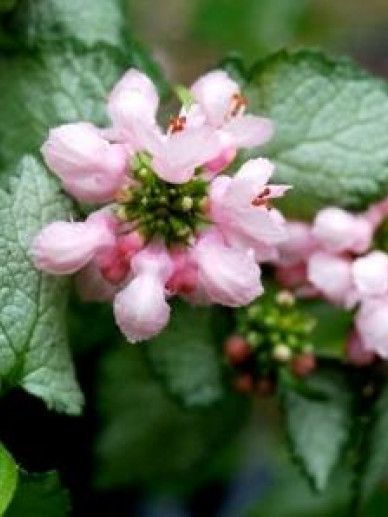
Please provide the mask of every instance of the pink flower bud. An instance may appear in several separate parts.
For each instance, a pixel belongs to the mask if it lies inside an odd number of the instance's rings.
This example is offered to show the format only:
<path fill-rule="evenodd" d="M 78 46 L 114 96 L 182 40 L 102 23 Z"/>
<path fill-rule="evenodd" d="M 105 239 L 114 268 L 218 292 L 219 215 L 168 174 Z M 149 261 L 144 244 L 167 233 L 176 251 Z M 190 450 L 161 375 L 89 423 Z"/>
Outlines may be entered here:
<path fill-rule="evenodd" d="M 88 221 L 83 223 L 54 222 L 45 227 L 35 238 L 31 247 L 31 253 L 34 264 L 37 268 L 49 273 L 60 275 L 65 275 L 73 273 L 79 270 L 87 264 L 98 252 L 115 245 L 115 236 L 103 221 L 99 224 Z"/>
<path fill-rule="evenodd" d="M 364 217 L 354 215 L 339 208 L 333 207 L 329 207 L 320 211 L 316 217 L 313 226 L 312 233 L 322 247 L 328 251 L 334 253 L 339 253 L 345 251 L 349 251 L 359 253 L 366 251 L 370 245 L 373 234 L 373 225 Z"/>
<path fill-rule="evenodd" d="M 66 190 L 79 200 L 92 203 L 111 200 L 124 181 L 127 159 L 126 153 L 123 146 L 109 143 L 101 137 L 99 130 L 89 123 L 75 123 L 61 126 L 50 130 L 48 139 L 41 148 L 47 166 L 61 179 Z"/>
<path fill-rule="evenodd" d="M 120 329 L 130 342 L 134 343 L 138 341 L 148 339 L 159 333 L 168 322 L 170 314 L 170 308 L 166 301 L 165 290 L 165 284 L 171 275 L 173 267 L 172 262 L 164 246 L 157 244 L 150 244 L 136 255 L 132 261 L 132 269 L 135 276 L 124 290 L 118 293 L 114 301 L 114 310 L 116 321 Z"/>
<path fill-rule="evenodd" d="M 388 294 L 388 256 L 386 253 L 379 251 L 373 251 L 367 255 L 356 259 L 353 263 L 352 268 L 352 272 L 355 285 L 361 297 L 361 298 L 385 295 Z"/>

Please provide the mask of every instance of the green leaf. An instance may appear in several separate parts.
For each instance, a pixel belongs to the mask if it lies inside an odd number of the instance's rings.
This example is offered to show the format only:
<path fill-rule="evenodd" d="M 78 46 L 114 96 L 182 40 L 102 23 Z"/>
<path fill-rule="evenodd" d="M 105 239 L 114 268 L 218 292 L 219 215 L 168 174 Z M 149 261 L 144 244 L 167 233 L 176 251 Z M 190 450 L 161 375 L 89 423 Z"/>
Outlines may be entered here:
<path fill-rule="evenodd" d="M 29 258 L 29 247 L 31 240 L 46 223 L 58 219 L 67 219 L 70 213 L 70 206 L 65 197 L 60 193 L 58 184 L 33 157 L 26 157 L 19 163 L 18 178 L 10 182 L 10 193 L 0 189 L 0 376 L 2 388 L 20 386 L 29 392 L 43 399 L 49 407 L 72 414 L 77 414 L 81 411 L 82 397 L 75 379 L 71 358 L 68 350 L 65 319 L 65 313 L 67 302 L 68 279 L 44 275 L 35 269 Z"/>
<path fill-rule="evenodd" d="M 300 462 L 304 471 L 312 482 L 315 488 L 320 491 L 326 487 L 328 479 L 333 467 L 337 464 L 344 446 L 348 439 L 351 423 L 351 396 L 345 379 L 336 371 L 321 369 L 306 380 L 307 387 L 321 393 L 327 400 L 316 400 L 287 389 L 283 389 L 283 405 L 292 454 Z"/>
<path fill-rule="evenodd" d="M 367 451 L 362 451 L 366 459 L 362 467 L 361 478 L 359 482 L 359 497 L 360 501 L 366 501 L 375 489 L 377 484 L 381 481 L 388 465 L 388 442 L 387 438 L 388 434 L 388 385 L 385 385 L 372 410 L 371 420 L 372 419 L 366 444 Z"/>
<path fill-rule="evenodd" d="M 312 216 L 317 208 L 330 203 L 351 208 L 363 208 L 371 201 L 386 196 L 388 192 L 388 92 L 386 83 L 362 71 L 347 60 L 331 61 L 318 52 L 302 51 L 294 53 L 281 52 L 258 64 L 251 72 L 251 80 L 247 93 L 254 111 L 265 114 L 275 121 L 276 129 L 275 138 L 261 151 L 275 162 L 277 171 L 273 181 L 290 184 L 295 188 L 284 199 L 283 209 L 292 216 Z"/>
<path fill-rule="evenodd" d="M 350 487 L 350 477 L 347 471 L 336 472 L 324 493 L 313 492 L 305 480 L 296 469 L 280 463 L 274 473 L 274 480 L 266 493 L 259 498 L 243 515 L 247 517 L 341 517 L 349 515 Z"/>
<path fill-rule="evenodd" d="M 194 307 L 181 301 L 174 304 L 170 323 L 162 333 L 150 342 L 146 344 L 144 348 L 153 368 L 160 377 L 169 392 L 187 406 L 207 406 L 221 398 L 223 394 L 221 361 L 213 331 L 213 317 L 214 313 L 211 308 Z"/>
<path fill-rule="evenodd" d="M 97 402 L 102 426 L 96 445 L 96 482 L 100 487 L 109 488 L 128 485 L 149 486 L 168 488 L 177 487 L 181 489 L 188 484 L 193 484 L 199 475 L 204 476 L 207 468 L 211 465 L 213 456 L 231 440 L 244 421 L 247 407 L 244 399 L 230 394 L 216 405 L 201 411 L 197 410 L 185 411 L 166 395 L 158 380 L 153 377 L 142 353 L 138 348 L 125 344 L 113 351 L 104 358 L 98 382 Z"/>
<path fill-rule="evenodd" d="M 116 47 L 122 45 L 123 41 L 126 22 L 126 18 L 123 12 L 123 0 L 19 0 L 12 19 L 8 21 L 8 25 L 12 31 L 19 39 L 30 47 L 43 44 L 49 45 L 55 42 L 61 41 L 65 38 L 76 40 L 90 48 L 102 43 L 108 44 Z"/>
<path fill-rule="evenodd" d="M 21 471 L 19 485 L 14 498 L 5 516 L 6 517 L 65 517 L 69 515 L 70 511 L 70 501 L 67 493 L 61 486 L 59 478 L 55 472 L 51 472 L 42 474 L 27 474 Z"/>
<path fill-rule="evenodd" d="M 30 153 L 38 154 L 50 128 L 61 124 L 83 120 L 92 122 L 98 125 L 107 123 L 105 107 L 107 95 L 112 86 L 129 67 L 136 67 L 148 74 L 160 87 L 162 94 L 168 89 L 159 69 L 142 47 L 131 39 L 124 27 L 126 18 L 121 9 L 123 2 L 119 0 L 20 0 L 18 9 L 9 22 L 9 37 L 18 35 L 20 45 L 0 56 L 0 169 L 10 170 L 22 154 Z"/>
<path fill-rule="evenodd" d="M 0 516 L 3 515 L 13 497 L 17 485 L 18 479 L 18 471 L 17 466 L 15 462 L 12 457 L 0 442 Z"/>
<path fill-rule="evenodd" d="M 59 52 L 50 49 L 41 54 L 29 53 L 5 56 L 0 61 L 0 98 L 2 116 L 0 118 L 0 165 L 9 168 L 24 153 L 38 153 L 41 146 L 47 136 L 49 128 L 60 124 L 84 120 L 100 124 L 106 122 L 105 105 L 107 93 L 122 72 L 132 64 L 118 53 L 102 46 L 83 54 L 72 44 L 68 44 Z"/>

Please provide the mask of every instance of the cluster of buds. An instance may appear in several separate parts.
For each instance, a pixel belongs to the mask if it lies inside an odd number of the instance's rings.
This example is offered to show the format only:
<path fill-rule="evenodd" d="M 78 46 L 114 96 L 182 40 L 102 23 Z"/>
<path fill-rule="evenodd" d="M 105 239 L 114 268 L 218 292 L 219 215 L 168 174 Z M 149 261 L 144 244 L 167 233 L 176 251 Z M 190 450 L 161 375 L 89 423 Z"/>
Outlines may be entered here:
<path fill-rule="evenodd" d="M 57 220 L 41 230 L 32 243 L 31 254 L 36 267 L 50 274 L 63 275 L 77 273 L 77 285 L 84 300 L 112 300 L 117 324 L 129 341 L 135 342 L 151 338 L 162 330 L 170 317 L 169 297 L 178 295 L 193 303 L 217 303 L 232 307 L 247 305 L 262 294 L 260 263 L 277 255 L 276 248 L 286 237 L 285 220 L 271 204 L 272 199 L 282 196 L 289 187 L 284 185 L 267 185 L 275 166 L 264 158 L 248 160 L 235 174 L 220 174 L 226 169 L 231 170 L 231 165 L 239 149 L 256 147 L 266 142 L 273 135 L 272 123 L 268 119 L 245 113 L 247 103 L 237 84 L 223 71 L 210 72 L 194 83 L 190 89 L 179 87 L 182 108 L 165 130 L 157 122 L 159 99 L 156 88 L 147 76 L 132 68 L 120 80 L 109 95 L 107 109 L 112 126 L 102 129 L 85 122 L 68 124 L 51 130 L 42 150 L 46 164 L 60 179 L 64 190 L 83 203 L 106 205 L 79 222 Z"/>
<path fill-rule="evenodd" d="M 313 344 L 311 342 L 311 335 L 315 325 L 315 320 L 298 308 L 295 297 L 291 292 L 284 290 L 274 294 L 270 292 L 247 307 L 239 309 L 237 316 L 237 332 L 226 340 L 224 350 L 229 363 L 233 368 L 236 390 L 243 392 L 255 392 L 260 395 L 272 394 L 280 369 L 287 368 L 291 370 L 296 377 L 304 377 L 315 369 L 316 363 Z"/>
<path fill-rule="evenodd" d="M 329 302 L 351 311 L 355 311 L 354 326 L 350 330 L 345 349 L 348 360 L 355 366 L 365 366 L 370 364 L 378 357 L 388 359 L 388 254 L 378 247 L 384 244 L 385 222 L 388 212 L 388 200 L 370 206 L 364 213 L 353 214 L 337 207 L 328 207 L 318 212 L 312 224 L 294 221 L 288 223 L 288 239 L 279 246 L 279 256 L 275 261 L 277 280 L 300 297 L 321 297 Z"/>

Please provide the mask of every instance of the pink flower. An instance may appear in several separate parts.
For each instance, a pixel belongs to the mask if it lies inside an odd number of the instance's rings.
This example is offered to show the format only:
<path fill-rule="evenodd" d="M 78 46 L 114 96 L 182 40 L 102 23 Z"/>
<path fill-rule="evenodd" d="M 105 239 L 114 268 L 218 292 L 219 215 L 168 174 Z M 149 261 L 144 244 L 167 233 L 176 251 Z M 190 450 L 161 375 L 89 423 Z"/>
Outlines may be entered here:
<path fill-rule="evenodd" d="M 218 156 L 206 164 L 207 169 L 214 174 L 224 170 L 234 159 L 238 149 L 255 147 L 263 144 L 269 140 L 273 133 L 273 125 L 271 120 L 244 113 L 248 102 L 241 92 L 238 84 L 228 76 L 226 72 L 219 70 L 204 75 L 192 85 L 191 90 L 195 103 L 188 109 L 182 110 L 182 115 L 190 126 L 198 126 L 207 124 L 216 130 L 221 149 Z"/>
<path fill-rule="evenodd" d="M 198 241 L 192 252 L 193 259 L 198 267 L 198 277 L 199 283 L 207 295 L 213 302 L 232 307 L 248 304 L 254 299 L 262 294 L 263 290 L 260 279 L 261 274 L 260 269 L 255 260 L 252 250 L 241 250 L 229 247 L 223 243 L 221 235 L 216 232 L 210 232 L 203 235 Z"/>
<path fill-rule="evenodd" d="M 381 357 L 388 360 L 388 320 L 387 316 L 388 312 L 388 294 L 382 297 L 363 301 L 356 315 L 356 327 L 365 349 L 366 350 L 374 352 Z"/>
<path fill-rule="evenodd" d="M 355 285 L 359 293 L 361 298 L 380 296 L 388 294 L 388 255 L 380 251 L 372 251 L 368 255 L 356 259 L 353 263 L 352 268 L 352 272 Z"/>
<path fill-rule="evenodd" d="M 210 127 L 204 126 L 196 128 L 188 128 L 184 130 L 164 135 L 155 131 L 144 130 L 141 134 L 139 129 L 139 139 L 142 149 L 149 152 L 153 157 L 152 164 L 158 176 L 162 179 L 170 183 L 179 184 L 185 183 L 191 179 L 194 175 L 196 168 L 215 158 L 219 154 L 220 150 L 219 141 L 214 132 Z"/>
<path fill-rule="evenodd" d="M 313 252 L 317 250 L 318 246 L 313 234 L 312 236 L 311 226 L 307 223 L 295 221 L 288 221 L 286 225 L 287 236 L 285 240 L 279 244 L 279 263 L 283 266 L 292 266 L 306 262 Z"/>
<path fill-rule="evenodd" d="M 197 102 L 189 109 L 185 106 L 164 131 L 157 123 L 159 100 L 157 89 L 144 74 L 131 68 L 120 80 L 109 95 L 107 110 L 112 122 L 111 128 L 99 129 L 88 123 L 70 124 L 51 130 L 42 150 L 46 163 L 60 179 L 65 190 L 81 201 L 110 204 L 90 215 L 85 222 L 55 222 L 43 229 L 31 245 L 32 258 L 37 268 L 53 274 L 69 274 L 77 272 L 77 287 L 85 300 L 113 300 L 116 323 L 130 342 L 152 338 L 168 323 L 170 311 L 166 296 L 178 295 L 193 303 L 221 303 L 233 307 L 248 303 L 263 292 L 258 262 L 278 259 L 277 245 L 285 238 L 285 223 L 280 213 L 270 206 L 270 201 L 283 195 L 288 186 L 266 185 L 273 171 L 273 165 L 266 159 L 251 160 L 233 177 L 224 176 L 214 179 L 214 175 L 233 160 L 238 148 L 261 144 L 272 134 L 272 124 L 266 119 L 244 114 L 245 102 L 236 84 L 223 71 L 208 75 L 194 84 L 192 91 Z"/>
<path fill-rule="evenodd" d="M 282 196 L 290 187 L 281 185 L 266 185 L 273 172 L 274 166 L 268 160 L 260 158 L 251 160 L 244 164 L 234 177 L 224 176 L 218 176 L 212 183 L 210 195 L 210 215 L 230 245 L 243 248 L 251 248 L 258 251 L 258 256 L 262 250 L 263 245 L 270 245 L 279 244 L 287 237 L 284 219 L 278 211 L 269 207 L 270 199 Z"/>
<path fill-rule="evenodd" d="M 322 247 L 329 252 L 338 253 L 348 251 L 358 253 L 363 253 L 369 248 L 373 234 L 373 226 L 367 219 L 362 216 L 354 215 L 339 208 L 333 207 L 322 209 L 316 216 L 313 226 L 312 233 Z"/>
<path fill-rule="evenodd" d="M 127 164 L 127 157 L 123 146 L 116 144 L 111 144 L 102 138 L 98 129 L 88 123 L 82 123 L 69 124 L 50 130 L 48 139 L 41 148 L 45 161 L 51 170 L 62 180 L 64 188 L 75 197 L 81 201 L 90 202 L 103 202 L 111 200 L 116 192 L 123 183 Z"/>
<path fill-rule="evenodd" d="M 173 267 L 172 262 L 164 246 L 153 244 L 145 248 L 135 256 L 132 262 L 132 266 L 134 277 L 125 289 L 116 295 L 114 302 L 114 311 L 117 324 L 129 341 L 133 343 L 153 337 L 161 331 L 168 322 L 170 315 L 170 308 L 166 301 L 165 285 L 172 273 Z"/>
<path fill-rule="evenodd" d="M 247 148 L 254 147 L 262 144 L 269 140 L 273 133 L 273 126 L 271 121 L 265 118 L 244 114 L 247 102 L 241 93 L 239 85 L 229 77 L 227 73 L 223 71 L 218 70 L 209 73 L 203 76 L 192 85 L 191 91 L 196 102 L 204 113 L 207 123 L 216 129 L 220 129 L 228 135 L 231 139 L 231 144 L 236 148 L 246 147 Z"/>
<path fill-rule="evenodd" d="M 95 257 L 97 253 L 115 245 L 116 238 L 105 218 L 100 217 L 96 219 L 90 218 L 85 222 L 72 223 L 66 222 L 54 222 L 45 227 L 34 239 L 31 248 L 31 252 L 35 266 L 40 269 L 52 274 L 63 275 L 71 274 L 81 269 Z"/>
<path fill-rule="evenodd" d="M 352 277 L 352 265 L 351 260 L 343 257 L 333 255 L 326 252 L 318 251 L 313 254 L 309 259 L 307 276 L 311 284 L 317 289 L 330 301 L 348 307 L 352 307 L 355 303 L 357 299 Z"/>

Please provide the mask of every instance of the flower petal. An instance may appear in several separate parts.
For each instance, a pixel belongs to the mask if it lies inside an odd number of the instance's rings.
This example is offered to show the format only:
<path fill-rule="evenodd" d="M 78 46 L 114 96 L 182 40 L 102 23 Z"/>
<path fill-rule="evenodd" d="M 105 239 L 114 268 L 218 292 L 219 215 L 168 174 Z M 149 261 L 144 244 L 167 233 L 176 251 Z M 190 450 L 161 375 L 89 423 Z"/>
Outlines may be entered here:
<path fill-rule="evenodd" d="M 200 238 L 193 250 L 193 257 L 198 267 L 199 282 L 209 297 L 213 302 L 232 307 L 246 305 L 263 293 L 263 289 L 260 278 L 261 274 L 259 266 L 255 262 L 253 251 L 240 250 L 234 249 L 226 246 L 219 237 L 211 233 Z"/>
<path fill-rule="evenodd" d="M 231 137 L 234 144 L 237 148 L 252 148 L 263 144 L 270 140 L 274 132 L 274 127 L 272 121 L 268 119 L 248 114 L 238 117 L 233 118 L 223 126 L 223 130 L 227 132 Z"/>
<path fill-rule="evenodd" d="M 154 153 L 153 166 L 155 171 L 160 178 L 170 183 L 179 184 L 189 181 L 194 174 L 196 168 L 203 165 L 217 156 L 220 151 L 219 141 L 214 131 L 209 126 L 198 127 L 200 128 L 187 129 L 173 134 L 167 137 L 158 148 L 154 144 L 153 155 Z"/>
<path fill-rule="evenodd" d="M 353 262 L 352 269 L 354 282 L 362 298 L 365 297 L 379 296 L 388 294 L 388 255 L 380 251 L 374 251 L 365 256 L 357 259 Z"/>
<path fill-rule="evenodd" d="M 320 244 L 328 251 L 335 253 L 346 251 L 352 251 L 358 253 L 364 252 L 369 246 L 372 238 L 373 228 L 371 224 L 364 218 L 360 216 L 356 216 L 346 211 L 336 207 L 329 207 L 320 211 L 317 215 L 314 222 L 312 233 Z"/>
<path fill-rule="evenodd" d="M 309 258 L 307 275 L 309 281 L 329 300 L 335 303 L 342 304 L 346 306 L 353 301 L 353 285 L 351 271 L 351 264 L 350 260 L 332 255 L 325 252 L 316 252 Z"/>
<path fill-rule="evenodd" d="M 214 127 L 221 127 L 225 121 L 230 111 L 233 95 L 239 94 L 240 90 L 239 85 L 231 79 L 225 71 L 217 70 L 208 73 L 200 78 L 192 85 L 191 90 L 194 97 L 205 113 L 210 124 Z"/>
<path fill-rule="evenodd" d="M 366 350 L 369 350 L 374 352 L 384 359 L 388 359 L 388 297 L 384 297 L 379 299 L 371 300 L 362 303 L 356 317 L 356 327 L 362 341 Z"/>
<path fill-rule="evenodd" d="M 61 126 L 51 130 L 48 139 L 42 147 L 41 151 L 48 166 L 62 181 L 65 189 L 79 200 L 87 202 L 101 202 L 110 200 L 118 189 L 124 180 L 127 158 L 127 154 L 124 148 L 120 145 L 111 144 L 102 138 L 98 129 L 87 123 L 76 123 Z"/>
<path fill-rule="evenodd" d="M 143 272 L 135 277 L 126 288 L 117 294 L 114 301 L 114 311 L 116 322 L 120 329 L 130 342 L 133 343 L 151 338 L 160 332 L 167 325 L 170 315 L 170 308 L 165 299 L 164 285 L 157 276 L 151 273 Z"/>
<path fill-rule="evenodd" d="M 73 273 L 84 267 L 95 255 L 99 251 L 106 247 L 113 246 L 115 242 L 115 237 L 106 225 L 87 222 L 82 223 L 54 222 L 44 228 L 34 239 L 31 248 L 31 253 L 34 264 L 37 268 L 49 273 L 60 275 L 65 275 Z"/>
<path fill-rule="evenodd" d="M 116 129 L 121 130 L 136 148 L 136 127 L 139 125 L 146 125 L 152 127 L 156 125 L 156 115 L 159 104 L 159 99 L 157 91 L 151 80 L 145 75 L 135 69 L 130 69 L 114 87 L 108 99 L 108 112 Z"/>

